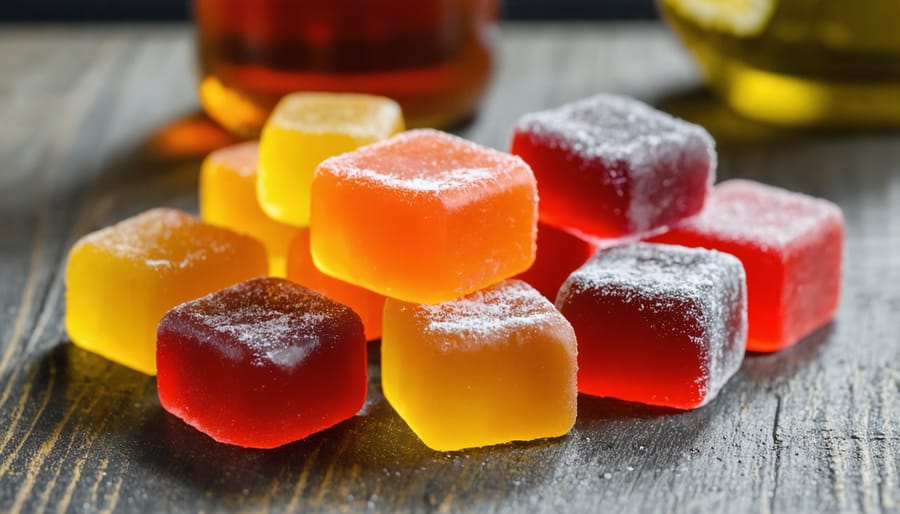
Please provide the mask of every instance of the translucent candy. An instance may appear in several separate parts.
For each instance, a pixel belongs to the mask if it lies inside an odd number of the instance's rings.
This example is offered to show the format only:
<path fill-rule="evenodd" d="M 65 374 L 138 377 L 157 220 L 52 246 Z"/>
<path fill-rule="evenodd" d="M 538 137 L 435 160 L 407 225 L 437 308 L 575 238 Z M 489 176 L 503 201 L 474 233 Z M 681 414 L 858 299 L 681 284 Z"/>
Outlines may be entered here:
<path fill-rule="evenodd" d="M 582 265 L 591 256 L 595 249 L 592 244 L 576 236 L 549 225 L 538 223 L 537 247 L 535 263 L 525 272 L 515 277 L 530 284 L 551 301 L 555 301 L 559 289 L 570 273 Z"/>
<path fill-rule="evenodd" d="M 745 180 L 730 180 L 716 186 L 701 214 L 682 223 L 655 240 L 681 245 L 710 248 L 733 254 L 742 261 L 747 273 L 749 334 L 748 351 L 775 351 L 791 345 L 833 318 L 839 303 L 844 222 L 840 208 L 830 202 Z"/>
<path fill-rule="evenodd" d="M 740 261 L 730 255 L 714 251 L 658 244 L 638 243 L 600 251 L 570 276 L 560 290 L 556 305 L 573 326 L 578 339 L 578 388 L 583 393 L 681 409 L 695 408 L 709 402 L 739 367 L 743 359 L 747 330 L 745 277 Z"/>
<path fill-rule="evenodd" d="M 259 206 L 256 193 L 258 146 L 257 142 L 246 142 L 221 149 L 212 153 L 205 159 L 201 168 L 199 194 L 199 204 L 201 216 L 207 222 L 234 230 L 254 237 L 265 245 L 269 260 L 269 275 L 285 276 L 285 264 L 289 244 L 295 233 L 297 228 L 276 221 L 268 217 Z"/>
<path fill-rule="evenodd" d="M 176 307 L 167 313 L 159 324 L 157 358 L 159 371 L 157 387 L 161 404 L 168 411 L 219 442 L 253 448 L 271 448 L 292 442 L 352 417 L 362 406 L 366 395 L 367 377 L 366 344 L 360 319 L 351 309 L 286 280 L 274 278 L 261 278 L 241 283 Z"/>
<path fill-rule="evenodd" d="M 312 185 L 311 247 L 316 266 L 326 274 L 390 297 L 417 303 L 439 303 L 467 294 L 526 270 L 534 261 L 537 214 L 536 184 L 531 170 L 521 159 L 435 130 L 415 130 L 322 162 Z"/>
<path fill-rule="evenodd" d="M 304 226 L 309 225 L 310 186 L 316 167 L 324 159 L 388 137 L 404 129 L 403 120 L 399 106 L 390 99 L 372 95 L 328 93 L 294 93 L 284 97 L 276 107 L 263 129 L 260 142 L 260 157 L 257 193 L 262 208 L 272 218 L 291 225 Z"/>
<path fill-rule="evenodd" d="M 428 447 L 443 451 L 564 435 L 573 425 L 576 413 L 576 342 L 572 327 L 541 294 L 520 280 L 509 280 L 457 300 L 437 305 L 417 305 L 390 299 L 386 301 L 382 345 L 382 384 L 385 397 Z"/>
<path fill-rule="evenodd" d="M 616 238 L 660 230 L 700 211 L 715 174 L 716 158 L 713 140 L 702 127 L 672 117 L 634 99 L 610 95 L 598 95 L 553 109 L 524 115 L 516 125 L 510 151 L 520 156 L 531 165 L 539 184 L 541 221 L 598 238 Z"/>
<path fill-rule="evenodd" d="M 336 301 L 352 308 L 361 318 L 365 328 L 366 337 L 369 341 L 381 338 L 383 309 L 385 297 L 362 288 L 334 278 L 324 274 L 315 267 L 310 252 L 310 237 L 308 228 L 300 228 L 297 232 L 290 247 L 287 269 L 287 278 L 297 283 L 315 290 Z"/>
<path fill-rule="evenodd" d="M 66 328 L 74 344 L 114 361 L 151 375 L 156 373 L 155 357 L 156 329 L 159 320 L 171 307 L 241 281 L 267 274 L 266 252 L 257 240 L 203 222 L 181 211 L 160 208 L 151 210 L 86 236 L 77 242 L 70 252 L 66 272 Z"/>

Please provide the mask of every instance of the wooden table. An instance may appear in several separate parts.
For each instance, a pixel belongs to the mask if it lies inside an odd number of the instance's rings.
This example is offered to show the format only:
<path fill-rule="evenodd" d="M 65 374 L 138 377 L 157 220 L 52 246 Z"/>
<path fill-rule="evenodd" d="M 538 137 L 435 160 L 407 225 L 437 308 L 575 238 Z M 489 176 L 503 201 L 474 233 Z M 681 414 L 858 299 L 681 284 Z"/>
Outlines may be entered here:
<path fill-rule="evenodd" d="M 0 406 L 0 511 L 25 512 L 371 511 L 610 512 L 900 512 L 898 380 L 900 356 L 900 133 L 794 133 L 767 128 L 733 117 L 704 93 L 688 56 L 659 25 L 611 25 L 519 25 L 503 27 L 496 80 L 477 121 L 460 132 L 477 141 L 504 149 L 512 122 L 520 113 L 603 91 L 630 93 L 707 126 L 719 140 L 721 177 L 744 176 L 829 198 L 843 206 L 848 225 L 843 303 L 836 321 L 795 347 L 773 355 L 751 355 L 713 404 L 692 412 L 669 413 L 609 400 L 580 398 L 577 427 L 565 438 L 447 454 L 426 450 L 380 395 L 377 353 L 372 357 L 370 393 L 366 408 L 352 420 L 300 442 L 270 452 L 220 446 L 161 410 L 153 380 L 69 345 L 63 326 L 65 255 L 79 236 L 157 204 L 195 209 L 199 154 L 225 139 L 196 115 L 190 32 L 183 26 L 3 28 L 0 32 Z"/>

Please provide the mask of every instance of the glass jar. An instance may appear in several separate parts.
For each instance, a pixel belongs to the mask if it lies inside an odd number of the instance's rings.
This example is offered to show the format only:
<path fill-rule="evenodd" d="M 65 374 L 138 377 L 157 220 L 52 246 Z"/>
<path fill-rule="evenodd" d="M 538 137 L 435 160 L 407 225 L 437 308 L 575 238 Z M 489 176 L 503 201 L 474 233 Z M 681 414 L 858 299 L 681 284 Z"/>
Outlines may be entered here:
<path fill-rule="evenodd" d="M 483 93 L 492 67 L 492 49 L 489 38 L 496 16 L 498 0 L 194 0 L 199 61 L 199 97 L 208 114 L 232 132 L 248 137 L 257 135 L 272 108 L 284 94 L 299 91 L 360 92 L 387 96 L 401 103 L 408 126 L 447 126 L 471 115 Z"/>
<path fill-rule="evenodd" d="M 855 127 L 900 126 L 900 0 L 657 0 L 663 15 L 697 59 L 710 87 L 734 110 L 749 118 L 789 126 L 830 126 Z"/>

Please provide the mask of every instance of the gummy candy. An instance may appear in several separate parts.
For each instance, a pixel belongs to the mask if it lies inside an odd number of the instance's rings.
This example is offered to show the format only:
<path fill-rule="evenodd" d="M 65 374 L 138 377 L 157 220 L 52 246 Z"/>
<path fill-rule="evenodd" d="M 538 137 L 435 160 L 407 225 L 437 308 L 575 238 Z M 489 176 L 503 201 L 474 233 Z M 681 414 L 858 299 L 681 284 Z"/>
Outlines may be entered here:
<path fill-rule="evenodd" d="M 716 158 L 713 140 L 702 127 L 672 117 L 634 99 L 610 95 L 598 95 L 553 109 L 524 115 L 516 124 L 510 152 L 520 156 L 531 165 L 540 187 L 540 221 L 596 238 L 618 238 L 658 231 L 700 211 L 715 174 Z"/>
<path fill-rule="evenodd" d="M 711 400 L 742 363 L 747 332 L 745 276 L 740 261 L 730 255 L 710 250 L 658 244 L 638 243 L 599 251 L 583 266 L 571 274 L 560 290 L 556 305 L 573 326 L 578 339 L 578 386 L 581 393 L 680 409 L 696 408 Z"/>
<path fill-rule="evenodd" d="M 393 100 L 373 95 L 305 92 L 287 95 L 278 104 L 263 129 L 260 141 L 260 155 L 257 192 L 261 207 L 271 217 L 289 225 L 304 226 L 309 225 L 310 186 L 316 166 L 324 159 L 388 137 L 404 129 L 403 120 L 399 106 Z"/>
<path fill-rule="evenodd" d="M 415 303 L 439 303 L 467 294 L 526 270 L 534 261 L 537 214 L 536 186 L 532 172 L 521 159 L 435 130 L 414 130 L 324 161 L 318 168 L 312 185 L 311 248 L 316 266 L 326 274 L 387 296 Z"/>
<path fill-rule="evenodd" d="M 529 283 L 552 302 L 555 301 L 559 289 L 570 273 L 582 265 L 591 256 L 595 249 L 592 244 L 574 235 L 560 229 L 538 222 L 536 258 L 534 264 L 525 272 L 515 277 Z"/>
<path fill-rule="evenodd" d="M 362 406 L 366 395 L 367 379 L 366 345 L 361 320 L 351 309 L 284 279 L 258 277 L 175 307 L 159 323 L 157 356 L 159 400 L 165 409 L 219 442 L 253 448 L 272 448 L 298 440 L 352 417 Z"/>
<path fill-rule="evenodd" d="M 748 293 L 748 351 L 775 351 L 791 345 L 833 318 L 839 303 L 844 222 L 840 208 L 833 203 L 746 180 L 728 180 L 716 186 L 701 214 L 678 225 L 670 232 L 658 237 L 658 241 L 687 246 L 711 248 L 732 254 L 741 260 L 746 270 Z"/>
<path fill-rule="evenodd" d="M 66 273 L 66 327 L 73 344 L 150 375 L 156 373 L 155 356 L 157 323 L 171 307 L 241 281 L 267 274 L 266 250 L 253 238 L 207 224 L 179 210 L 159 208 L 153 209 L 81 238 L 70 251 Z"/>
<path fill-rule="evenodd" d="M 209 223 L 225 227 L 254 237 L 265 245 L 269 260 L 269 275 L 284 276 L 287 251 L 291 240 L 296 232 L 296 228 L 276 221 L 268 217 L 259 206 L 256 193 L 258 150 L 258 142 L 244 142 L 212 152 L 204 161 L 201 169 L 199 195 L 200 216 Z"/>
<path fill-rule="evenodd" d="M 388 401 L 428 447 L 443 451 L 564 435 L 573 425 L 576 413 L 576 341 L 572 327 L 538 291 L 518 280 L 508 280 L 459 299 L 436 305 L 417 305 L 388 298 L 385 308 L 381 356 L 383 392 Z"/>
<path fill-rule="evenodd" d="M 310 251 L 310 237 L 308 228 L 297 229 L 296 235 L 291 244 L 288 256 L 287 273 L 287 278 L 297 283 L 321 293 L 328 297 L 353 309 L 361 318 L 365 328 L 366 337 L 369 341 L 381 338 L 383 309 L 385 297 L 378 294 L 331 277 L 318 270 L 313 263 Z"/>

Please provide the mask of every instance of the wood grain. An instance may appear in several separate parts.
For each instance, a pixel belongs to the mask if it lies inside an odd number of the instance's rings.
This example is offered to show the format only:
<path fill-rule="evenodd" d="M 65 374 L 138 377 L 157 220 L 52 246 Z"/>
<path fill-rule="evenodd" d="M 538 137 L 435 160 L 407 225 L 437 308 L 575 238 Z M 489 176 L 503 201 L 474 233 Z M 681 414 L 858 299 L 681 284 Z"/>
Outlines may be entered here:
<path fill-rule="evenodd" d="M 219 445 L 165 413 L 158 404 L 154 380 L 72 347 L 63 330 L 64 288 L 62 273 L 66 252 L 78 236 L 157 204 L 196 209 L 196 176 L 205 138 L 197 138 L 194 150 L 164 144 L 178 127 L 198 127 L 190 34 L 186 27 L 3 28 L 0 37 L 0 287 L 0 511 L 19 512 L 357 512 L 762 512 L 900 512 L 900 335 L 900 135 L 896 133 L 792 133 L 753 124 L 732 116 L 704 93 L 689 58 L 659 25 L 509 25 L 501 31 L 499 69 L 480 116 L 460 133 L 501 149 L 518 114 L 602 91 L 630 93 L 707 126 L 720 142 L 720 177 L 744 176 L 829 198 L 843 206 L 848 225 L 843 302 L 836 321 L 793 348 L 773 355 L 751 355 L 715 402 L 694 412 L 678 413 L 588 397 L 579 399 L 579 420 L 572 433 L 564 438 L 446 454 L 426 450 L 385 402 L 380 394 L 377 347 L 372 347 L 370 393 L 365 409 L 350 421 L 300 442 L 272 451 L 251 451 Z"/>

